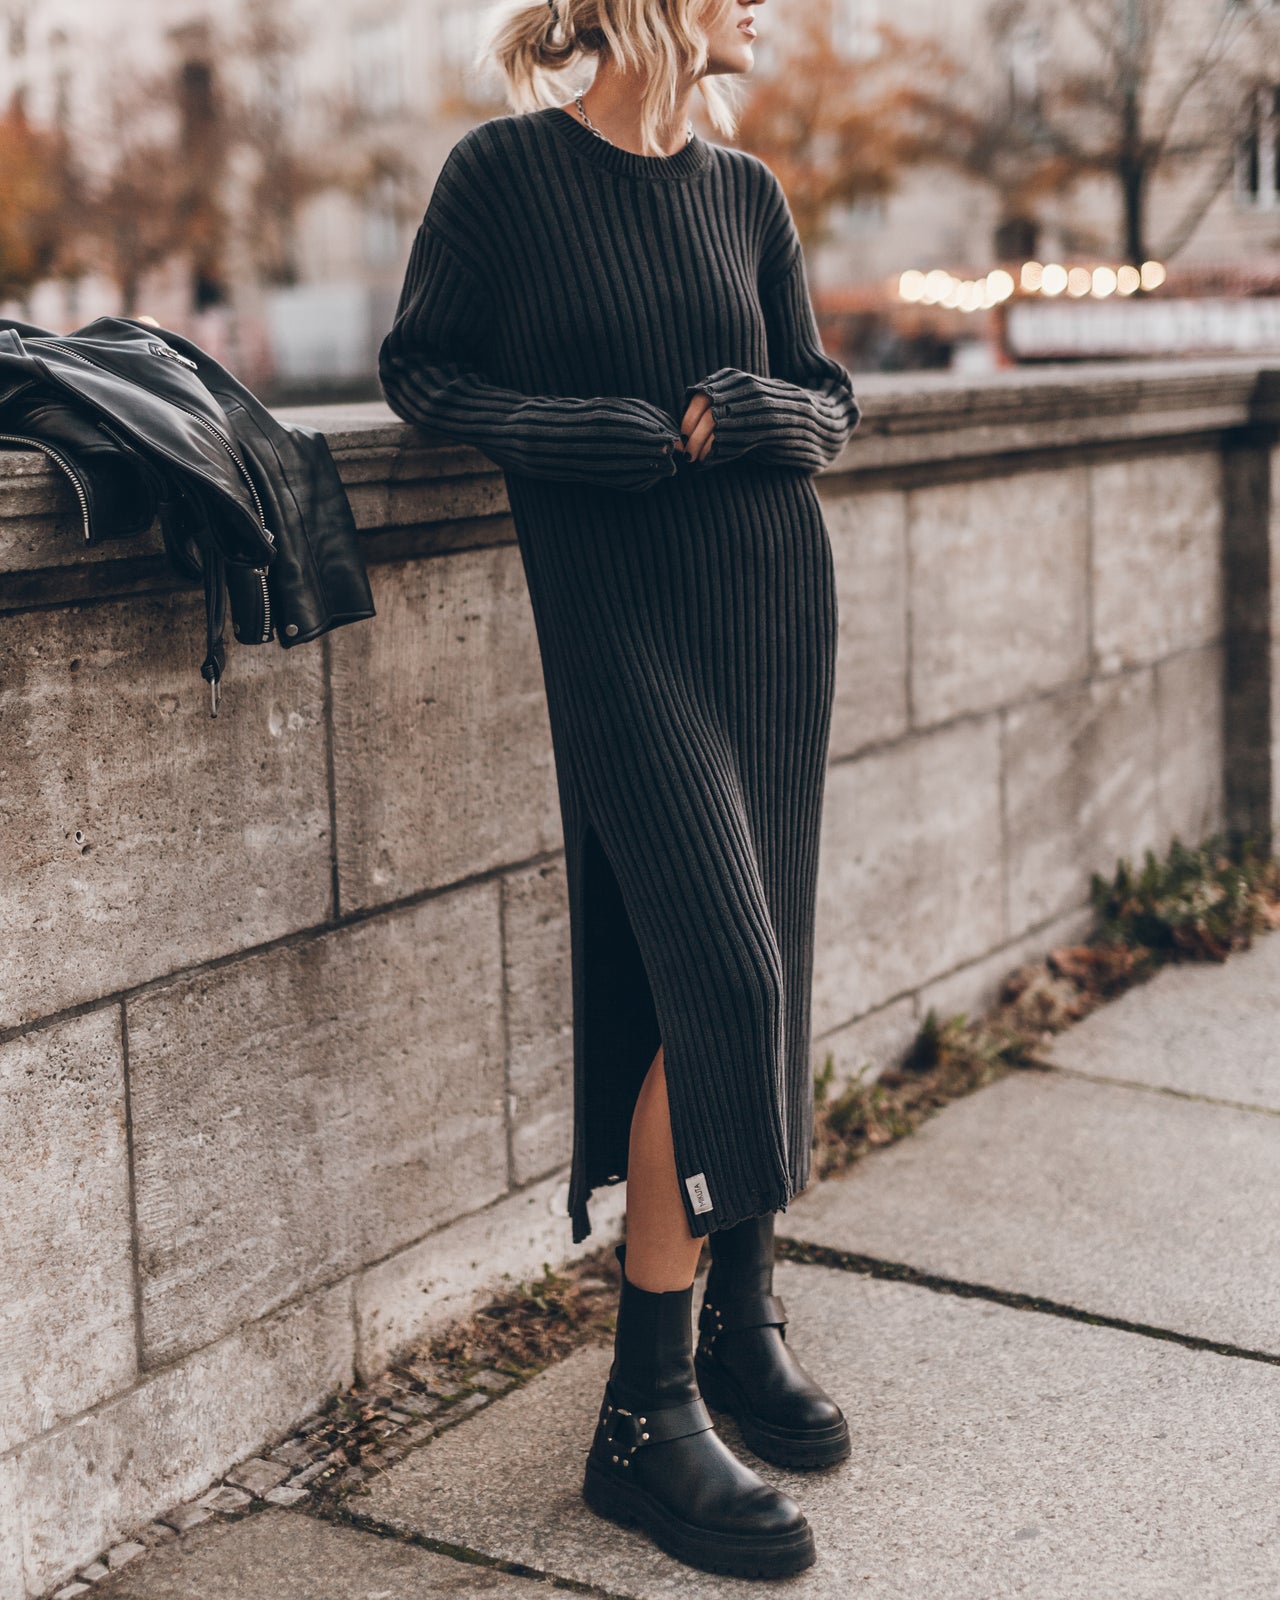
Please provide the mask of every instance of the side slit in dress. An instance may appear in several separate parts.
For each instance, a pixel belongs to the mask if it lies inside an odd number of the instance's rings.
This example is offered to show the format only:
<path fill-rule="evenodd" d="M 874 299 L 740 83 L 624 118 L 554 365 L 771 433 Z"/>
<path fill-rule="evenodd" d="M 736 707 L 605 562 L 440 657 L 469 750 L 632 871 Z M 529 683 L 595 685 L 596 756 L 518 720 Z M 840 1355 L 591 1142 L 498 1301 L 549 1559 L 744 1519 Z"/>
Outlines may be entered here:
<path fill-rule="evenodd" d="M 819 830 L 834 691 L 838 621 L 832 549 L 813 477 L 838 457 L 860 417 L 848 371 L 821 347 L 795 224 L 776 176 L 758 157 L 695 137 L 672 156 L 641 156 L 601 139 L 561 106 L 483 122 L 454 145 L 431 196 L 379 366 L 384 392 L 399 416 L 473 445 L 502 467 L 540 649 L 564 826 L 573 962 L 574 1108 L 569 1200 L 575 1242 L 589 1234 L 589 1193 L 626 1175 L 630 1117 L 645 1073 L 662 1043 L 676 1161 L 689 1228 L 696 1236 L 780 1208 L 809 1180 L 812 1132 L 810 1005 Z M 695 392 L 709 397 L 716 433 L 704 461 L 681 456 L 678 424 Z"/>

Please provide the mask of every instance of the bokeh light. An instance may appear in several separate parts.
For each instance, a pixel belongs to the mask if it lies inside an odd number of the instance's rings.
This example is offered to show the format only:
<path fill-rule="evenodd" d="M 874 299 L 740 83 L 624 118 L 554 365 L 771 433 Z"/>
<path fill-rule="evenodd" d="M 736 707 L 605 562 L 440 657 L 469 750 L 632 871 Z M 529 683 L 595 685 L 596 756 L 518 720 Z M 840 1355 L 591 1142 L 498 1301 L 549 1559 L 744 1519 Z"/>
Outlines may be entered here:
<path fill-rule="evenodd" d="M 1066 268 L 1057 263 L 1051 263 L 1044 266 L 1042 274 L 1041 292 L 1052 297 L 1060 294 L 1068 287 L 1068 273 Z"/>

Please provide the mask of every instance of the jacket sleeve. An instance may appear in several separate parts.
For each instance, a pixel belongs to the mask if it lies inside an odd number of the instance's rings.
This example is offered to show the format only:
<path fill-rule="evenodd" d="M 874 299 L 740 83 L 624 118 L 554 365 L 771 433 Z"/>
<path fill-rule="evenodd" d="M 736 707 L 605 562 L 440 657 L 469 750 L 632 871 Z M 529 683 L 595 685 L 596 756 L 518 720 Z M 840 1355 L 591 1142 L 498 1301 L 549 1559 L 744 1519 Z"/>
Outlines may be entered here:
<path fill-rule="evenodd" d="M 621 396 L 571 397 L 530 395 L 493 384 L 483 370 L 483 337 L 494 321 L 486 290 L 472 268 L 432 222 L 430 209 L 416 237 L 393 327 L 380 347 L 379 376 L 388 404 L 402 419 L 474 446 L 501 467 L 537 478 L 566 480 L 639 492 L 676 473 L 679 429 L 675 418 L 643 398 Z"/>
<path fill-rule="evenodd" d="M 800 241 L 781 189 L 776 187 L 779 221 L 777 235 L 760 267 L 759 294 L 767 331 L 770 377 L 732 367 L 720 368 L 684 389 L 685 408 L 696 391 L 710 396 L 715 435 L 704 464 L 732 461 L 750 452 L 759 462 L 802 469 L 812 474 L 831 464 L 840 454 L 862 416 L 849 371 L 823 350 L 812 305 Z"/>

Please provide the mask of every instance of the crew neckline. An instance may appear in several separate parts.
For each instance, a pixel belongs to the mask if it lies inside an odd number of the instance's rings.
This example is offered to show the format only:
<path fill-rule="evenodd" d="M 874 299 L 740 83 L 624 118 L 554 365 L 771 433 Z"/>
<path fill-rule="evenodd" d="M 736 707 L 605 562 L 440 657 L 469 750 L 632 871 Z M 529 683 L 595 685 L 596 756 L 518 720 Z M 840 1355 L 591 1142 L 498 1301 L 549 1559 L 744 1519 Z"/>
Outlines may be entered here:
<path fill-rule="evenodd" d="M 578 118 L 558 104 L 542 108 L 532 114 L 543 118 L 572 146 L 585 158 L 606 170 L 631 178 L 666 180 L 689 178 L 704 170 L 710 161 L 712 146 L 695 131 L 691 139 L 675 153 L 664 156 L 648 156 L 627 150 L 598 135 Z"/>

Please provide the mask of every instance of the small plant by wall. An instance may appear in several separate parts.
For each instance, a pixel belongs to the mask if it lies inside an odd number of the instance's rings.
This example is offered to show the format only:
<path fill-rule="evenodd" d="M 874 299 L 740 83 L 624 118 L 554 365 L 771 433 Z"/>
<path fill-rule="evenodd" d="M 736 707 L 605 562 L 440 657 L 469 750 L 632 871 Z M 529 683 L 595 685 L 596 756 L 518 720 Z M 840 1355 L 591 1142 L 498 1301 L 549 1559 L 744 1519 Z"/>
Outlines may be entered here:
<path fill-rule="evenodd" d="M 867 1083 L 870 1065 L 834 1094 L 835 1062 L 829 1054 L 815 1078 L 814 1170 L 819 1179 L 841 1171 L 868 1151 L 906 1136 L 939 1107 L 1017 1068 L 1037 1066 L 1039 1048 L 1056 1033 L 1171 962 L 1183 960 L 1225 960 L 1232 951 L 1248 947 L 1257 935 L 1280 928 L 1280 859 L 1255 838 L 1217 834 L 1195 849 L 1175 838 L 1163 861 L 1149 850 L 1140 869 L 1122 858 L 1110 880 L 1095 871 L 1090 884 L 1095 924 L 1084 944 L 1054 949 L 1042 962 L 1020 966 L 1005 978 L 997 1005 L 987 1017 L 971 1020 L 962 1012 L 944 1020 L 931 1007 L 902 1061 Z"/>

